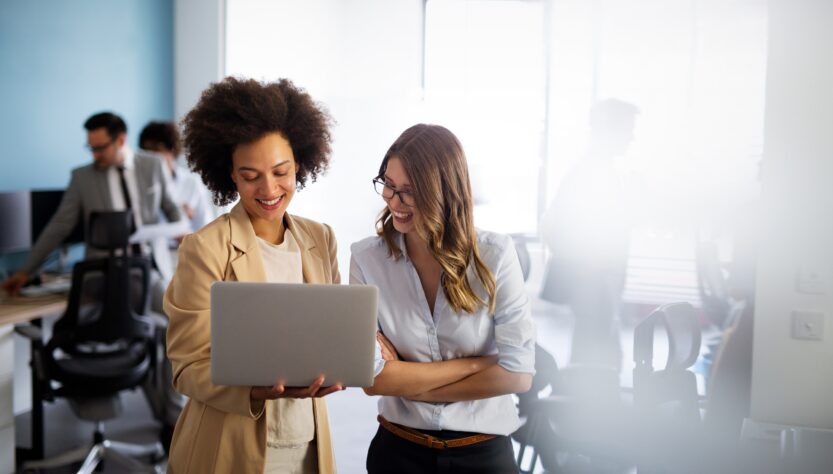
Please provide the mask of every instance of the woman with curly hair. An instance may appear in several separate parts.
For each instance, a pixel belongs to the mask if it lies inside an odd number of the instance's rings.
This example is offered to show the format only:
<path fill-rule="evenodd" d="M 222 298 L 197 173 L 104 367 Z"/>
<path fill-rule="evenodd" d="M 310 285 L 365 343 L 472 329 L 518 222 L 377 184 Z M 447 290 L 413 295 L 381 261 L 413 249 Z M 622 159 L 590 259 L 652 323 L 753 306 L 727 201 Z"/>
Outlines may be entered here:
<path fill-rule="evenodd" d="M 510 237 L 474 229 L 473 203 L 466 161 L 462 146 L 450 131 L 440 126 L 419 124 L 405 130 L 389 149 L 372 184 L 387 204 L 377 222 L 377 235 L 351 245 L 350 282 L 379 286 L 379 345 L 373 386 L 364 390 L 371 395 L 381 395 L 378 419 L 381 425 L 369 448 L 366 467 L 369 473 L 498 473 L 517 472 L 510 435 L 520 424 L 511 394 L 528 391 L 534 371 L 535 332 L 520 265 Z"/>
<path fill-rule="evenodd" d="M 321 397 L 342 389 L 340 384 L 322 388 L 323 376 L 308 387 L 251 387 L 214 385 L 211 381 L 210 288 L 215 281 L 245 281 L 299 283 L 340 283 L 335 238 L 330 226 L 286 213 L 295 192 L 327 168 L 331 152 L 330 115 L 305 92 L 286 80 L 270 83 L 228 78 L 209 87 L 183 121 L 188 163 L 212 192 L 216 203 L 221 206 L 239 200 L 232 210 L 184 239 L 179 249 L 178 267 L 165 296 L 164 308 L 170 319 L 166 345 L 173 368 L 174 388 L 190 398 L 175 427 L 167 470 L 172 473 L 241 472 L 333 472 L 335 468 L 325 404 Z"/>

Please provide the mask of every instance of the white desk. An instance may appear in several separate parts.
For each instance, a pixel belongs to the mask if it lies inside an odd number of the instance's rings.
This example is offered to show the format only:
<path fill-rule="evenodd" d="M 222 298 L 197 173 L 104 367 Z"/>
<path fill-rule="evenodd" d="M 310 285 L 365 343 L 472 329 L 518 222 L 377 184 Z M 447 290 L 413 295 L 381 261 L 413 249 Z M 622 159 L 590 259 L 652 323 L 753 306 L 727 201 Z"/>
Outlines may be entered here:
<path fill-rule="evenodd" d="M 16 460 L 13 399 L 14 357 L 13 329 L 15 324 L 36 320 L 45 316 L 61 313 L 66 309 L 67 297 L 64 293 L 44 296 L 9 298 L 4 295 L 0 296 L 0 473 L 14 473 Z M 33 426 L 32 435 L 32 454 L 36 457 L 43 456 L 42 417 L 42 405 L 36 406 L 33 400 L 32 413 L 33 425 L 40 424 L 40 430 Z"/>

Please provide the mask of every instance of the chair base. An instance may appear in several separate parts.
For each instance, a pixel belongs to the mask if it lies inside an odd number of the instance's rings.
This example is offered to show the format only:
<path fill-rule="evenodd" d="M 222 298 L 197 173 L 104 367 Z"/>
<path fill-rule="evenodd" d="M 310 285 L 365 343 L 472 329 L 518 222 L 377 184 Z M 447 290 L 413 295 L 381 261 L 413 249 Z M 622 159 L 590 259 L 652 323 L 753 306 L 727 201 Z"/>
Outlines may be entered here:
<path fill-rule="evenodd" d="M 147 472 L 155 474 L 160 474 L 165 472 L 155 460 L 164 459 L 164 450 L 160 442 L 142 445 L 126 443 L 117 441 L 104 440 L 91 446 L 82 447 L 59 455 L 49 459 L 25 462 L 22 467 L 24 472 L 60 467 L 75 463 L 83 460 L 83 464 L 77 472 L 81 474 L 92 474 L 98 465 L 105 459 L 114 461 L 133 472 Z M 135 458 L 151 456 L 154 461 L 152 465 L 143 464 Z"/>

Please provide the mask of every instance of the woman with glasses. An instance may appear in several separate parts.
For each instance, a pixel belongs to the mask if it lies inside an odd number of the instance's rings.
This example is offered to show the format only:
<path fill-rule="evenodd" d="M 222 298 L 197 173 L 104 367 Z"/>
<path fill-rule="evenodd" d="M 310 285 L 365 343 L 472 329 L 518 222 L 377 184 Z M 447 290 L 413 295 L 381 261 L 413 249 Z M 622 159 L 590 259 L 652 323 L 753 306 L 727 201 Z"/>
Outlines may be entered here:
<path fill-rule="evenodd" d="M 215 281 L 243 281 L 297 283 L 339 283 L 335 239 L 330 226 L 289 214 L 287 210 L 298 188 L 315 179 L 329 165 L 331 117 L 305 92 L 286 80 L 269 83 L 230 78 L 211 85 L 184 119 L 184 140 L 191 169 L 199 173 L 219 206 L 239 200 L 232 210 L 184 239 L 179 249 L 178 267 L 165 296 L 164 308 L 170 319 L 166 342 L 176 389 L 190 398 L 175 426 L 167 472 L 328 473 L 335 471 L 325 403 L 321 397 L 343 388 L 338 384 L 322 388 L 323 376 L 308 387 L 285 387 L 279 383 L 270 387 L 222 386 L 211 383 L 210 288 Z"/>
<path fill-rule="evenodd" d="M 466 160 L 461 144 L 450 131 L 440 126 L 419 124 L 408 129 L 392 144 L 383 160 L 373 186 L 387 204 L 377 222 L 377 235 L 352 244 L 350 283 L 377 285 L 380 294 L 378 347 L 374 385 L 364 390 L 370 395 L 382 395 L 379 404 L 379 428 L 369 448 L 366 466 L 369 473 L 518 472 L 509 435 L 520 425 L 512 394 L 528 391 L 534 371 L 534 328 L 519 262 L 510 237 L 475 229 L 473 221 L 473 203 Z"/>

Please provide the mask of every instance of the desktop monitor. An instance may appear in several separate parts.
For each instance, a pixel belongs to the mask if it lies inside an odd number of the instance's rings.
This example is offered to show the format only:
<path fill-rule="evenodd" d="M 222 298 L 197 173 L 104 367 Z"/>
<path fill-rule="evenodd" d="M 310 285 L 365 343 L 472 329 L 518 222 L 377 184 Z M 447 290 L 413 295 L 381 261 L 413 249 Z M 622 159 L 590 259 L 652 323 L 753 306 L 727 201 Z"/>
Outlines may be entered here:
<path fill-rule="evenodd" d="M 58 208 L 63 197 L 64 190 L 33 190 L 30 192 L 31 196 L 31 245 L 33 245 L 53 216 Z M 68 237 L 64 239 L 63 244 L 84 243 L 83 216 L 79 216 L 79 220 Z"/>
<path fill-rule="evenodd" d="M 31 241 L 30 195 L 29 191 L 17 191 L 0 193 L 0 230 L 0 252 L 12 252 L 29 249 Z"/>

